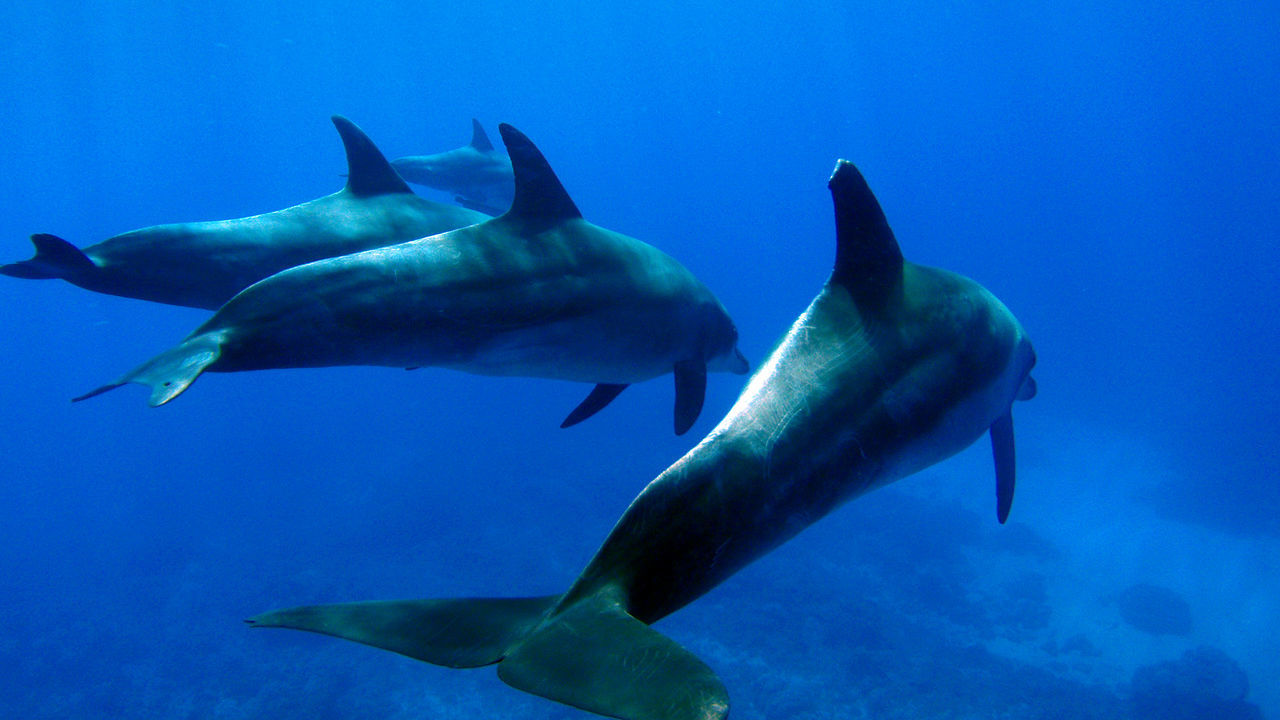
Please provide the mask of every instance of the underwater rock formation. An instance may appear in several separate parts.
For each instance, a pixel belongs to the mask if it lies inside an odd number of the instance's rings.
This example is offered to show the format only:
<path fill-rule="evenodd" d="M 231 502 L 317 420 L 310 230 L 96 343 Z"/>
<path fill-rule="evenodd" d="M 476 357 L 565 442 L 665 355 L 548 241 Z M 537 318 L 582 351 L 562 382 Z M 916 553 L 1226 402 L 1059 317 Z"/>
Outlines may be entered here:
<path fill-rule="evenodd" d="M 1245 700 L 1249 688 L 1247 676 L 1236 662 L 1219 649 L 1209 646 L 1201 646 L 1185 652 L 1181 659 L 1142 667 L 1135 671 L 1132 680 L 1132 700 L 1135 719 L 1144 720 L 1263 720 L 1259 707 Z"/>
<path fill-rule="evenodd" d="M 1193 622 L 1190 606 L 1182 596 L 1170 589 L 1146 583 L 1138 583 L 1126 589 L 1113 598 L 1124 621 L 1133 627 L 1153 635 L 1187 636 L 1192 632 Z"/>

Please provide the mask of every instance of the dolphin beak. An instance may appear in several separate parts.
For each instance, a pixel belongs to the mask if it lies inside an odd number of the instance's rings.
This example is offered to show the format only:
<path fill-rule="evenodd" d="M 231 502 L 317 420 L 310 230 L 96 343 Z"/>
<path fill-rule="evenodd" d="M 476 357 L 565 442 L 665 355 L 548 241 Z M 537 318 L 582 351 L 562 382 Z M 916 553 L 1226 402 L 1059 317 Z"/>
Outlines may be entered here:
<path fill-rule="evenodd" d="M 738 348 L 734 347 L 733 356 L 730 371 L 734 374 L 745 374 L 749 372 L 750 368 L 750 364 Z"/>
<path fill-rule="evenodd" d="M 1038 390 L 1036 381 L 1029 375 L 1027 375 L 1019 389 L 1015 400 L 1022 401 L 1032 400 L 1036 395 Z"/>

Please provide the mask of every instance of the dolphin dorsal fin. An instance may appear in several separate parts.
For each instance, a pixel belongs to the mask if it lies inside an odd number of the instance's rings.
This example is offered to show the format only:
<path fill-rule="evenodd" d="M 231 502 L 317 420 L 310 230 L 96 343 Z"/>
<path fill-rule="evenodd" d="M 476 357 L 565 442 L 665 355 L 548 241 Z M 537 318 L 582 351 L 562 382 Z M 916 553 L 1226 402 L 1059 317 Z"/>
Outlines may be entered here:
<path fill-rule="evenodd" d="M 852 163 L 840 159 L 829 181 L 835 209 L 837 244 L 836 259 L 831 281 L 844 285 L 859 303 L 881 304 L 901 283 L 903 258 L 895 237 L 877 200 L 861 174 Z"/>
<path fill-rule="evenodd" d="M 473 127 L 473 135 L 469 145 L 478 151 L 487 152 L 492 152 L 494 147 L 478 120 L 474 118 L 472 119 Z"/>
<path fill-rule="evenodd" d="M 505 123 L 498 126 L 512 163 L 515 183 L 514 197 L 511 207 L 503 217 L 510 219 L 530 220 L 549 225 L 582 217 L 580 212 L 537 147 L 523 133 Z"/>
<path fill-rule="evenodd" d="M 348 162 L 348 179 L 346 190 L 357 196 L 368 196 L 393 193 L 408 193 L 413 194 L 411 190 L 365 133 L 349 120 L 344 117 L 335 115 L 331 119 L 339 133 L 343 142 Z"/>

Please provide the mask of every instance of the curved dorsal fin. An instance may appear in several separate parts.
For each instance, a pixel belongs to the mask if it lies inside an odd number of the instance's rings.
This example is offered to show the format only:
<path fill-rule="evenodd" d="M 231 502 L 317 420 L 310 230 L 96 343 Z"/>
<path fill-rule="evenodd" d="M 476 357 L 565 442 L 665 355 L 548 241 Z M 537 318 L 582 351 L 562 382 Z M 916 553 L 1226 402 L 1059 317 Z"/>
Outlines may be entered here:
<path fill-rule="evenodd" d="M 580 212 L 537 147 L 523 133 L 505 123 L 498 126 L 512 163 L 515 183 L 514 198 L 511 207 L 503 217 L 536 220 L 548 223 L 555 223 L 582 217 Z"/>
<path fill-rule="evenodd" d="M 473 117 L 473 135 L 470 144 L 471 147 L 479 151 L 486 152 L 494 151 L 494 147 L 478 120 Z"/>
<path fill-rule="evenodd" d="M 339 133 L 343 142 L 348 162 L 348 181 L 345 189 L 358 196 L 367 196 L 392 193 L 413 193 L 407 185 L 365 133 L 349 120 L 342 116 L 334 115 L 331 119 Z"/>
<path fill-rule="evenodd" d="M 861 174 L 852 163 L 840 159 L 829 181 L 835 209 L 837 244 L 836 259 L 831 281 L 844 285 L 860 303 L 881 303 L 901 284 L 903 259 L 900 249 L 878 202 Z"/>

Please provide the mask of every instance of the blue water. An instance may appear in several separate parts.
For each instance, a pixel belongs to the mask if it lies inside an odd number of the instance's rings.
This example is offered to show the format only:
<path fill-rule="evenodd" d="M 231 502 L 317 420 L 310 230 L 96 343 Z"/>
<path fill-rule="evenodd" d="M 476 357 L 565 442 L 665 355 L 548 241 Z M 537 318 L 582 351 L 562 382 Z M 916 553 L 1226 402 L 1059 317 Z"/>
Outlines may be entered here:
<path fill-rule="evenodd" d="M 1 261 L 27 258 L 30 232 L 53 232 L 84 246 L 129 229 L 165 222 L 237 217 L 287 206 L 337 190 L 345 166 L 330 114 L 350 116 L 391 156 L 437 152 L 466 142 L 471 117 L 517 125 L 543 150 L 588 220 L 648 241 L 679 259 L 715 291 L 738 324 L 745 354 L 757 364 L 821 286 L 833 257 L 832 215 L 825 181 L 837 157 L 857 162 L 878 196 L 909 260 L 961 271 L 989 287 L 1019 316 L 1037 346 L 1040 397 L 1016 409 L 1021 479 L 1010 525 L 995 524 L 989 451 L 982 446 L 851 504 L 660 625 L 725 679 L 737 718 L 1174 718 L 1160 704 L 1205 676 L 1218 678 L 1200 717 L 1280 717 L 1280 563 L 1276 277 L 1280 274 L 1280 5 L 1238 2 L 1119 9 L 1100 2 L 966 4 L 710 3 L 602 8 L 603 3 L 248 3 L 237 0 L 188 11 L 179 3 L 10 3 L 0 10 L 0 91 L 5 133 Z M 363 368 L 210 375 L 171 405 L 152 410 L 136 385 L 75 406 L 67 402 L 183 338 L 206 313 L 95 294 L 59 282 L 0 281 L 0 715 L 7 717 L 400 718 L 589 716 L 504 687 L 490 670 L 450 671 L 319 635 L 245 629 L 242 617 L 299 603 L 404 597 L 557 593 L 570 583 L 633 496 L 715 424 L 741 389 L 743 377 L 713 374 L 702 419 L 684 439 L 670 435 L 670 379 L 635 386 L 597 417 L 568 431 L 556 426 L 588 389 L 572 383 Z M 1171 592 L 1177 603 L 1125 603 L 1125 591 L 1143 582 Z M 1185 634 L 1152 632 L 1179 607 L 1192 621 Z"/>

